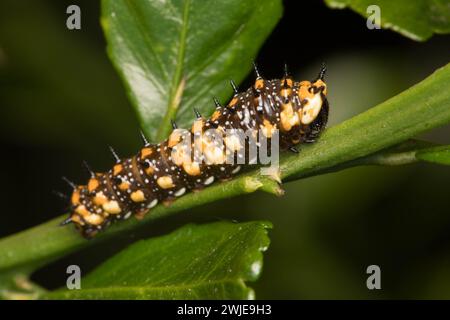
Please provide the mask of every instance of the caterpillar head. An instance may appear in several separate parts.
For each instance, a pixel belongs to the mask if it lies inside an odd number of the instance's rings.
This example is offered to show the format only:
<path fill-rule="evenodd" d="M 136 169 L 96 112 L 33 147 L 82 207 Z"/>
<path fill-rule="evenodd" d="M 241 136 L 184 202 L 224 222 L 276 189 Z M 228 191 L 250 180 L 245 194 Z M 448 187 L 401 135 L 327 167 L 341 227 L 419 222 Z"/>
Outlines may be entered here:
<path fill-rule="evenodd" d="M 301 114 L 300 120 L 302 125 L 308 125 L 312 123 L 317 117 L 325 104 L 327 104 L 326 96 L 327 94 L 327 86 L 324 80 L 324 75 L 327 68 L 323 65 L 321 70 L 316 80 L 312 82 L 308 81 L 304 81 L 300 82 L 300 87 L 298 91 L 299 98 L 302 105 Z"/>

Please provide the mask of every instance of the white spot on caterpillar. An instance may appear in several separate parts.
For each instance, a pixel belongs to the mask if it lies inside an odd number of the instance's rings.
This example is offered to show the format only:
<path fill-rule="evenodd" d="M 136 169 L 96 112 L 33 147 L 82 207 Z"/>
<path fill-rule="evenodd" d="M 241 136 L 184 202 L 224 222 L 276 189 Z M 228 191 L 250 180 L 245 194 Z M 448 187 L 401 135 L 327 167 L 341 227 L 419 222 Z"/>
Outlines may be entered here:
<path fill-rule="evenodd" d="M 205 179 L 204 183 L 205 185 L 209 185 L 214 182 L 214 176 L 212 176 L 208 177 L 207 179 Z"/>
<path fill-rule="evenodd" d="M 150 202 L 147 206 L 148 209 L 150 209 L 156 206 L 158 202 L 158 201 L 159 200 L 155 199 L 154 200 Z"/>
<path fill-rule="evenodd" d="M 239 172 L 241 168 L 241 166 L 237 166 L 232 172 L 232 174 L 235 174 Z"/>
<path fill-rule="evenodd" d="M 179 189 L 174 195 L 177 197 L 179 197 L 183 195 L 186 191 L 186 188 L 182 187 L 184 188 Z"/>
<path fill-rule="evenodd" d="M 132 215 L 132 212 L 130 211 L 126 213 L 123 218 L 124 219 L 126 220 L 127 219 Z"/>

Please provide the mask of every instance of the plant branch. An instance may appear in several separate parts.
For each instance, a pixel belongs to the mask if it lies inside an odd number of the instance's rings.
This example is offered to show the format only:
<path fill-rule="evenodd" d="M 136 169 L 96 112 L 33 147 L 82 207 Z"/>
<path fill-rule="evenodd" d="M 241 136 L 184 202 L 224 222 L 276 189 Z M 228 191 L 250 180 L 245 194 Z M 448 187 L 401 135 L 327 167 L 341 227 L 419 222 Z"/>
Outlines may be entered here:
<path fill-rule="evenodd" d="M 394 148 L 390 148 L 432 128 L 450 123 L 450 64 L 438 70 L 420 83 L 379 105 L 355 117 L 327 130 L 315 144 L 302 146 L 300 154 L 283 156 L 280 163 L 281 177 L 286 181 L 342 169 L 357 165 L 377 164 L 382 165 L 397 165 L 417 162 L 415 152 L 431 145 L 415 141 Z M 91 241 L 84 240 L 73 228 L 57 226 L 64 217 L 59 217 L 32 228 L 0 240 L 0 270 L 4 271 L 8 269 L 32 265 L 35 268 L 76 250 L 141 226 L 153 220 L 167 216 L 180 211 L 218 200 L 260 190 L 279 195 L 282 192 L 277 183 L 255 170 L 227 182 L 218 183 L 202 191 L 188 194 L 177 200 L 170 207 L 157 206 L 141 221 L 131 219 L 115 224 Z"/>

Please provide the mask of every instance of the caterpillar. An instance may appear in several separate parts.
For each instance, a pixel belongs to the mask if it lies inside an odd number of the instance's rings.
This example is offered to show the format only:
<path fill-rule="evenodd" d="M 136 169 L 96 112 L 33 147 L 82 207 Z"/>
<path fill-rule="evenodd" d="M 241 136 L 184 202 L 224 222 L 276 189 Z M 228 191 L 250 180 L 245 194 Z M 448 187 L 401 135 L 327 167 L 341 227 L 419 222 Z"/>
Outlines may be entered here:
<path fill-rule="evenodd" d="M 231 81 L 234 93 L 228 104 L 223 106 L 214 98 L 216 109 L 210 118 L 206 119 L 194 108 L 196 118 L 190 130 L 182 130 L 172 121 L 173 130 L 165 141 L 155 144 L 150 144 L 142 133 L 144 145 L 132 158 L 122 159 L 111 149 L 116 161 L 111 170 L 105 173 L 95 173 L 87 166 L 90 173 L 90 178 L 86 185 L 77 185 L 67 180 L 74 189 L 70 198 L 70 213 L 68 218 L 61 223 L 63 226 L 72 222 L 84 237 L 91 238 L 115 221 L 127 219 L 134 214 L 138 219 L 142 217 L 160 202 L 170 202 L 188 192 L 202 189 L 217 180 L 228 180 L 240 170 L 241 165 L 225 162 L 226 155 L 236 155 L 239 150 L 250 143 L 248 139 L 243 142 L 224 135 L 225 130 L 260 130 L 270 142 L 275 131 L 280 132 L 278 136 L 280 149 L 298 152 L 295 145 L 314 142 L 326 126 L 329 109 L 327 98 L 327 87 L 324 81 L 326 68 L 323 64 L 316 80 L 296 82 L 289 74 L 286 67 L 282 79 L 267 80 L 262 77 L 255 64 L 256 80 L 252 86 L 243 92 L 239 92 L 234 82 Z M 195 153 L 201 147 L 204 152 L 199 159 L 183 154 L 186 150 L 179 146 L 190 139 L 195 141 L 186 145 L 193 148 Z M 222 147 L 202 136 L 208 130 L 212 130 L 225 140 Z M 248 151 L 245 155 L 244 166 L 250 164 Z"/>

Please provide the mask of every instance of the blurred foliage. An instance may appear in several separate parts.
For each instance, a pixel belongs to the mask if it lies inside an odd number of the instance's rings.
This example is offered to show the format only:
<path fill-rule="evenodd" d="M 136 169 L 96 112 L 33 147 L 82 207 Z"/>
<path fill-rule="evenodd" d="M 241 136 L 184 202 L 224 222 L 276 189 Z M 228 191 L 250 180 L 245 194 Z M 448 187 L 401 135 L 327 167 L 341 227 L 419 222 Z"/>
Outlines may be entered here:
<path fill-rule="evenodd" d="M 137 237 L 164 234 L 188 222 L 216 219 L 269 219 L 275 225 L 261 280 L 254 284 L 258 298 L 449 298 L 450 220 L 448 213 L 448 194 L 449 168 L 427 164 L 395 168 L 359 168 L 289 183 L 284 198 L 276 198 L 262 194 L 254 194 L 206 205 L 154 224 L 142 232 L 133 231 L 112 243 L 94 247 L 51 264 L 33 275 L 34 280 L 46 287 L 60 287 L 65 281 L 67 263 L 82 264 L 83 270 L 91 268 Z M 2 166 L 7 169 L 3 185 L 10 189 L 0 194 L 3 205 L 1 234 L 5 235 L 47 220 L 64 208 L 50 194 L 51 188 L 58 188 L 57 179 L 64 173 L 81 179 L 80 161 L 84 158 L 105 169 L 110 162 L 106 144 L 112 143 L 124 152 L 134 152 L 138 145 L 138 125 L 119 79 L 107 59 L 98 19 L 99 14 L 98 1 L 29 1 L 21 0 L 0 2 L 0 104 L 2 140 L 15 157 L 2 157 Z M 437 36 L 425 43 L 411 43 L 388 31 L 366 29 L 360 18 L 351 12 L 328 10 L 319 2 L 285 1 L 286 10 L 282 20 L 259 54 L 257 60 L 266 77 L 279 77 L 285 60 L 296 78 L 314 77 L 321 61 L 325 60 L 330 68 L 327 78 L 330 92 L 332 126 L 400 92 L 448 62 L 449 37 Z M 70 33 L 65 27 L 65 7 L 77 2 L 83 11 L 83 31 Z M 365 270 L 368 264 L 379 264 L 382 271 L 382 291 L 367 291 Z M 448 142 L 449 126 L 422 136 L 433 141 Z M 299 39 L 291 36 L 303 25 L 313 25 L 317 33 L 303 32 L 301 43 L 309 43 L 308 50 L 301 50 Z M 308 13 L 299 21 L 299 11 Z M 33 191 L 22 193 L 24 187 Z M 108 110 L 107 115 L 96 110 Z M 17 203 L 22 205 L 17 215 Z M 230 90 L 224 82 L 223 90 Z"/>
<path fill-rule="evenodd" d="M 227 83 L 231 78 L 240 83 L 250 70 L 252 61 L 262 44 L 281 16 L 282 9 L 280 0 L 258 0 L 200 1 L 182 0 L 162 2 L 154 1 L 103 0 L 102 23 L 108 43 L 110 57 L 126 84 L 128 93 L 140 119 L 143 130 L 157 142 L 168 136 L 172 127 L 170 121 L 175 119 L 180 126 L 189 126 L 194 118 L 193 107 L 209 115 L 215 107 L 211 100 L 214 95 L 224 102 L 231 96 L 232 90 Z"/>
<path fill-rule="evenodd" d="M 324 0 L 330 7 L 342 9 L 346 7 L 349 7 L 365 17 L 371 16 L 375 11 L 369 10 L 370 6 L 375 5 L 379 7 L 382 27 L 394 30 L 411 39 L 418 41 L 424 41 L 428 39 L 435 33 L 445 34 L 450 33 L 450 4 L 448 0 L 415 0 L 413 1 L 407 0 Z"/>
<path fill-rule="evenodd" d="M 95 145 L 110 143 L 114 141 L 118 147 L 125 148 L 133 141 L 132 134 L 136 134 L 136 142 L 139 132 L 135 117 L 127 101 L 121 83 L 110 66 L 103 48 L 105 43 L 96 43 L 84 38 L 82 34 L 65 29 L 65 8 L 62 2 L 60 12 L 53 10 L 47 10 L 44 2 L 27 0 L 15 1 L 7 0 L 0 3 L 0 48 L 2 55 L 0 66 L 0 96 L 2 124 L 1 128 L 3 136 L 7 136 L 20 141 L 30 141 L 36 144 L 70 145 L 73 149 L 77 144 L 83 143 L 82 148 L 91 148 Z M 88 25 L 87 18 L 84 27 L 88 30 L 96 25 Z M 11 12 L 20 12 L 20 18 L 11 14 Z"/>
<path fill-rule="evenodd" d="M 254 281 L 259 277 L 262 267 L 262 251 L 266 250 L 269 244 L 266 230 L 272 226 L 264 222 L 233 223 L 227 222 L 218 222 L 205 225 L 188 225 L 163 237 L 138 241 L 101 265 L 82 280 L 82 290 L 72 290 L 62 289 L 43 296 L 43 298 L 58 299 L 248 299 L 254 296 L 253 290 L 245 285 L 245 281 Z"/>

